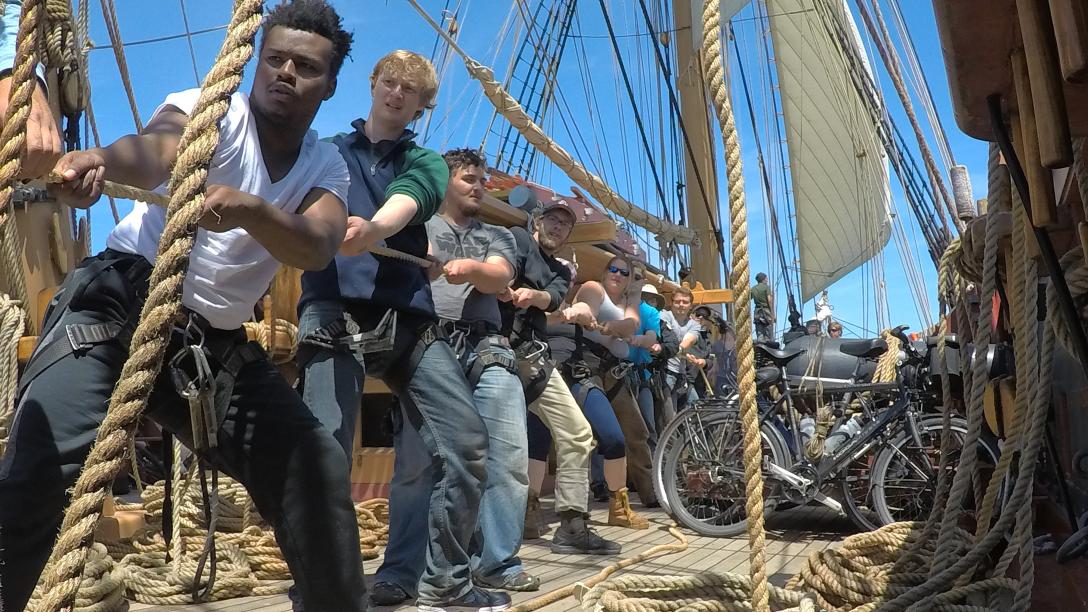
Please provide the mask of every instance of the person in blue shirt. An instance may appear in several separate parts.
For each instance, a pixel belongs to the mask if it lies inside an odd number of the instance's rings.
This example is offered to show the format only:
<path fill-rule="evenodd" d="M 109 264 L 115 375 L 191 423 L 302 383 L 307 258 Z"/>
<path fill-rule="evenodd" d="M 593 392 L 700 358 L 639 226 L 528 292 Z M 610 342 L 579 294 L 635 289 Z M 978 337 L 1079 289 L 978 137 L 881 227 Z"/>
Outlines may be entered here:
<path fill-rule="evenodd" d="M 27 135 L 22 154 L 21 178 L 35 178 L 43 176 L 53 169 L 63 152 L 58 124 L 52 114 L 39 68 L 39 80 L 31 97 L 31 111 L 27 121 Z M 0 19 L 0 122 L 6 118 L 12 81 L 12 71 L 16 55 L 16 45 L 22 0 L 4 0 L 0 7 L 1 12 Z"/>
<path fill-rule="evenodd" d="M 642 291 L 642 302 L 640 306 L 640 328 L 631 343 L 629 358 L 633 365 L 631 372 L 633 387 L 636 391 L 636 397 L 640 411 L 647 426 L 651 450 L 656 447 L 657 439 L 655 409 L 654 399 L 650 383 L 651 374 L 649 368 L 654 356 L 662 351 L 659 340 L 661 334 L 659 305 L 663 305 L 663 299 L 653 284 L 644 284 Z"/>

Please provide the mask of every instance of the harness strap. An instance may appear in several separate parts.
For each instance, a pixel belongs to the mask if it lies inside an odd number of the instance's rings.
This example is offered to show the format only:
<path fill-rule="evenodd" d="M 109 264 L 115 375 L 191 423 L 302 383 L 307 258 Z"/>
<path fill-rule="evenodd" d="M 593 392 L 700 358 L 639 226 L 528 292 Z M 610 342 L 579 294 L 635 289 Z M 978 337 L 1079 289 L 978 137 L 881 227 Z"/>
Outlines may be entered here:
<path fill-rule="evenodd" d="M 518 364 L 512 356 L 505 354 L 500 354 L 492 350 L 492 343 L 497 336 L 488 336 L 481 339 L 476 345 L 476 358 L 466 374 L 469 384 L 475 388 L 487 367 L 498 366 L 513 374 L 518 375 Z"/>

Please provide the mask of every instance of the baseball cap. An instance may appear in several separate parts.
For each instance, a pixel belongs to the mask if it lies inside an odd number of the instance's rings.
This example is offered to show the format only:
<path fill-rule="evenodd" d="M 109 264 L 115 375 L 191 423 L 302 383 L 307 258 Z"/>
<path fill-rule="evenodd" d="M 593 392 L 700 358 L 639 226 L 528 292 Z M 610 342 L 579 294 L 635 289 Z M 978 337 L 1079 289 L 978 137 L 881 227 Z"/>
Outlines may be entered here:
<path fill-rule="evenodd" d="M 554 210 L 563 210 L 570 216 L 573 222 L 578 222 L 578 216 L 574 210 L 564 198 L 556 198 L 544 203 L 541 214 L 544 214 Z"/>

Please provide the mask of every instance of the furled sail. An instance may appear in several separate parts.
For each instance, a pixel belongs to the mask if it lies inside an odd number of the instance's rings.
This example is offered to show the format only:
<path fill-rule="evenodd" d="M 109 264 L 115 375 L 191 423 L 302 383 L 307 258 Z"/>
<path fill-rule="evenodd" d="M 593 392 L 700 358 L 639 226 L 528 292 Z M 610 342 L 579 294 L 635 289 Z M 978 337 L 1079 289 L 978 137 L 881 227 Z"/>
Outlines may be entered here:
<path fill-rule="evenodd" d="M 767 0 L 785 122 L 796 219 L 802 298 L 806 301 L 879 253 L 888 241 L 891 229 L 889 175 L 884 151 L 870 107 L 860 97 L 851 79 L 851 66 L 860 58 L 861 69 L 871 73 L 856 25 L 844 0 Z M 843 51 L 843 45 L 850 45 L 849 56 Z"/>

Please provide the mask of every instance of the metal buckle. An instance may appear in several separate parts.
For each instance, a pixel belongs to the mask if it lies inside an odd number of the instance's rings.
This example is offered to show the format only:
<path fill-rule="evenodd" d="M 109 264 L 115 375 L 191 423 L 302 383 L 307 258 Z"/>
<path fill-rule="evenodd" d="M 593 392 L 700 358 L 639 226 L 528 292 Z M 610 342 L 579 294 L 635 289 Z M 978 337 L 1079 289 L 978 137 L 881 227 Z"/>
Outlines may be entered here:
<path fill-rule="evenodd" d="M 340 343 L 350 351 L 362 354 L 382 352 L 392 350 L 395 344 L 397 317 L 397 311 L 389 308 L 376 327 L 370 331 L 354 333 L 341 339 Z"/>
<path fill-rule="evenodd" d="M 171 374 L 177 393 L 188 401 L 189 405 L 194 450 L 198 452 L 217 447 L 217 423 L 215 407 L 215 399 L 217 387 L 204 344 L 204 332 L 191 315 L 185 327 L 180 330 L 183 335 L 183 346 L 170 361 Z"/>

